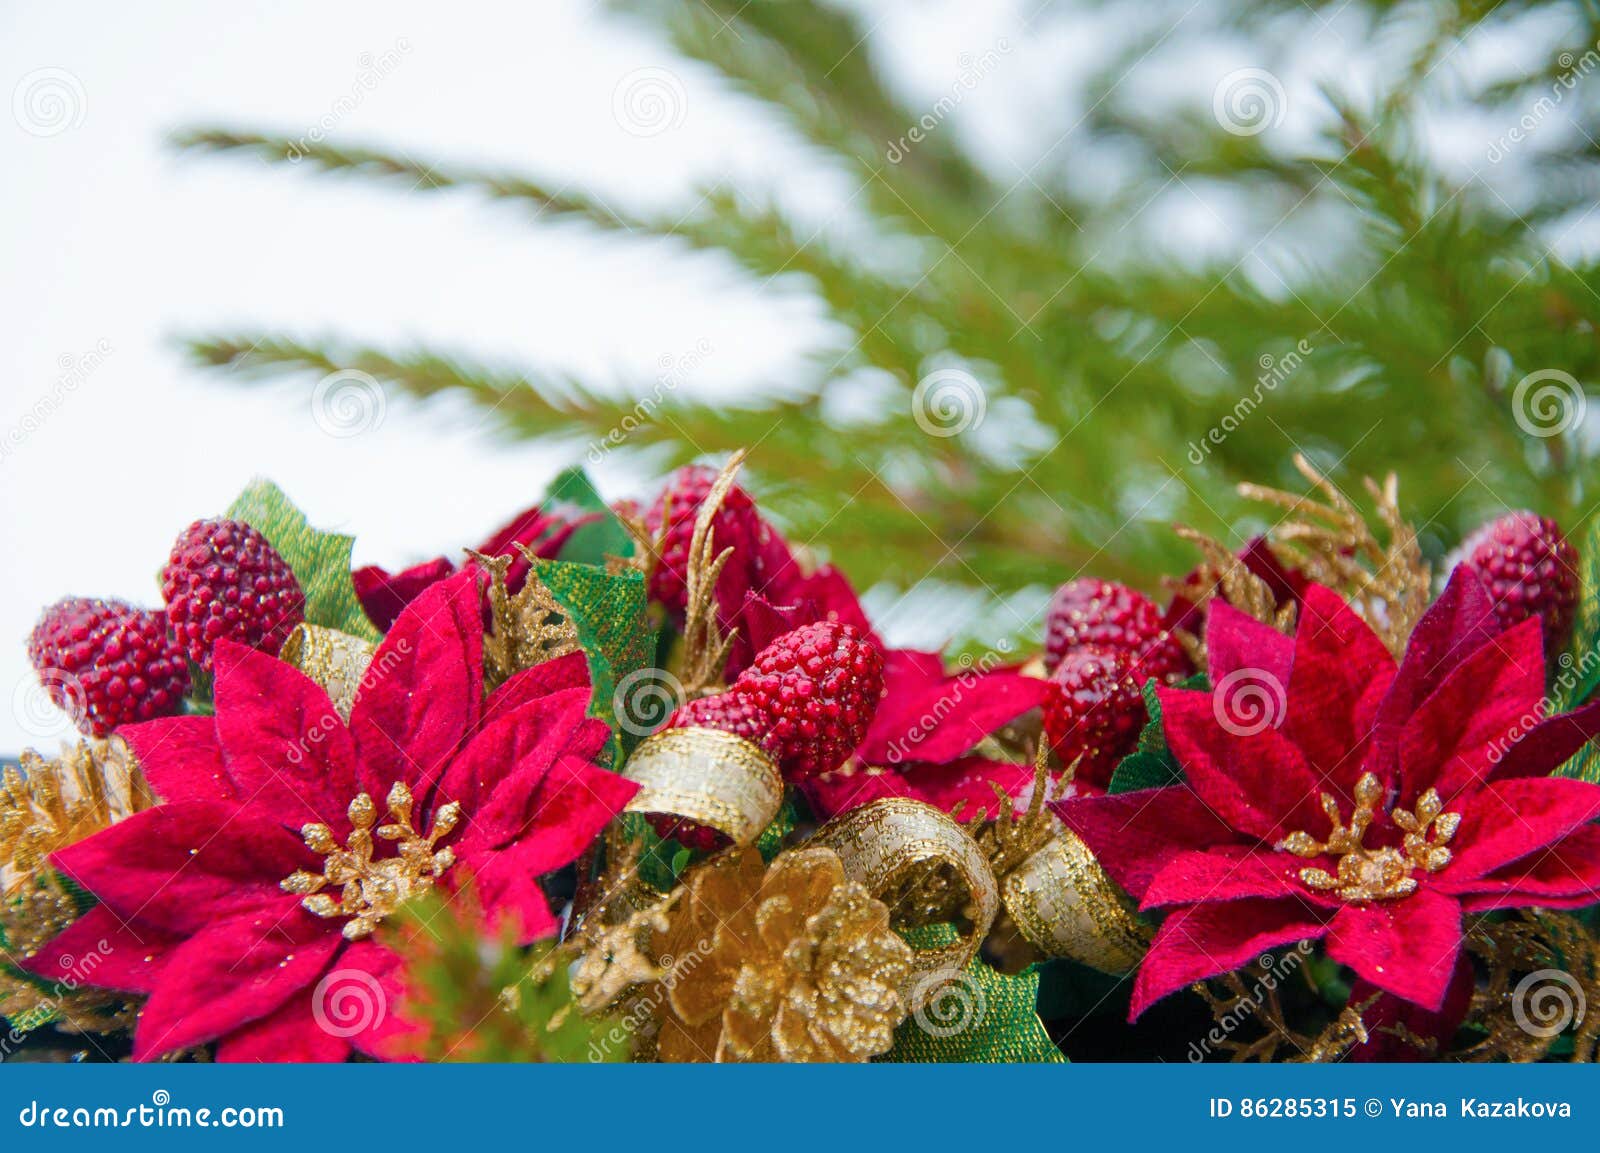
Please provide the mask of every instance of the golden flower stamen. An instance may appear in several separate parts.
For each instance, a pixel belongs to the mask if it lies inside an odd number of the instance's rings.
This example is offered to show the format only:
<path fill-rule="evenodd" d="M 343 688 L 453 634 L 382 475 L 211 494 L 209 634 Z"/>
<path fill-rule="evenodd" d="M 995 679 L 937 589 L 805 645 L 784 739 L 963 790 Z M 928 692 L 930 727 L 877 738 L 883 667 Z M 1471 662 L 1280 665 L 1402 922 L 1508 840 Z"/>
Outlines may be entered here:
<path fill-rule="evenodd" d="M 326 858 L 322 875 L 297 870 L 279 884 L 284 891 L 302 896 L 302 906 L 320 918 L 349 917 L 341 933 L 350 941 L 363 939 L 402 904 L 426 891 L 456 862 L 453 848 L 436 849 L 437 842 L 454 830 L 461 816 L 461 805 L 453 802 L 439 808 L 425 837 L 413 827 L 414 796 L 404 783 L 396 782 L 385 801 L 391 820 L 375 828 L 378 813 L 370 795 L 362 793 L 351 802 L 347 814 L 353 827 L 346 846 L 341 846 L 326 824 L 310 823 L 301 828 L 305 843 L 312 851 Z M 374 837 L 396 844 L 396 856 L 373 860 Z M 321 890 L 330 885 L 341 888 L 338 899 Z"/>
<path fill-rule="evenodd" d="M 1447 845 L 1460 826 L 1460 814 L 1443 812 L 1443 803 L 1436 789 L 1430 788 L 1419 797 L 1414 811 L 1395 807 L 1387 816 L 1405 835 L 1401 847 L 1366 848 L 1363 843 L 1366 832 L 1380 811 L 1384 790 L 1378 778 L 1370 772 L 1359 778 L 1354 795 L 1356 805 L 1346 826 L 1335 797 L 1323 792 L 1320 803 L 1333 829 L 1324 843 L 1303 831 L 1292 832 L 1274 847 L 1302 858 L 1337 856 L 1337 876 L 1314 866 L 1300 870 L 1299 879 L 1311 889 L 1333 893 L 1344 901 L 1373 901 L 1408 896 L 1419 887 L 1413 871 L 1432 873 L 1442 870 L 1453 857 Z"/>

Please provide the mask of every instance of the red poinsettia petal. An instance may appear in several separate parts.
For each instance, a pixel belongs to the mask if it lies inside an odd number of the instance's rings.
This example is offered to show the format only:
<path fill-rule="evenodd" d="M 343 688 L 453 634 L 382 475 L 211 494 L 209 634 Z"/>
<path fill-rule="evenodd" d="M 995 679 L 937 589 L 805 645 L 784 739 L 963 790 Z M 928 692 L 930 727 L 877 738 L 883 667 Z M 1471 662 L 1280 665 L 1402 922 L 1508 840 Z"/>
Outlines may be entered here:
<path fill-rule="evenodd" d="M 1299 748 L 1327 791 L 1348 796 L 1363 771 L 1366 745 L 1377 710 L 1395 675 L 1395 662 L 1379 638 L 1339 595 L 1322 585 L 1310 585 L 1305 592 L 1295 634 L 1294 662 L 1288 688 L 1285 735 Z"/>
<path fill-rule="evenodd" d="M 1291 676 L 1294 648 L 1292 639 L 1221 600 L 1215 600 L 1208 607 L 1205 632 L 1210 678 L 1215 685 L 1228 677 L 1249 670 L 1256 670 L 1268 677 L 1278 686 L 1280 696 L 1286 691 Z"/>
<path fill-rule="evenodd" d="M 1299 871 L 1309 863 L 1288 854 L 1240 846 L 1221 846 L 1207 852 L 1185 851 L 1174 855 L 1150 884 L 1143 898 L 1142 907 L 1146 909 L 1168 905 L 1195 904 L 1261 897 L 1270 898 L 1298 896 L 1310 903 L 1336 906 L 1338 902 L 1322 894 L 1309 891 L 1299 879 Z"/>
<path fill-rule="evenodd" d="M 339 829 L 346 826 L 345 811 L 357 788 L 355 752 L 348 730 L 323 689 L 293 666 L 243 645 L 224 640 L 214 650 L 216 726 L 227 770 L 241 799 L 259 812 L 266 812 L 291 829 L 309 822 L 322 822 Z"/>
<path fill-rule="evenodd" d="M 915 761 L 936 763 L 951 760 L 974 748 L 990 734 L 1043 702 L 1049 683 L 1008 667 L 985 672 L 971 670 L 947 678 L 941 677 L 902 692 L 890 684 L 857 755 L 864 763 L 896 767 Z"/>
<path fill-rule="evenodd" d="M 119 918 L 184 935 L 201 932 L 218 920 L 271 909 L 294 910 L 298 899 L 278 888 L 281 880 L 299 868 L 320 871 L 320 863 L 294 834 L 263 813 L 227 803 L 187 802 L 157 806 L 136 814 L 52 855 L 53 864 L 108 906 Z"/>
<path fill-rule="evenodd" d="M 589 745 L 605 738 L 604 723 L 586 717 L 590 691 L 576 687 L 530 701 L 506 713 L 475 736 L 449 766 L 440 781 L 431 806 L 434 811 L 447 802 L 460 802 L 468 828 L 466 835 L 492 838 L 501 831 L 486 824 L 488 801 L 495 789 L 513 777 L 535 772 L 535 784 L 575 739 Z"/>
<path fill-rule="evenodd" d="M 1475 789 L 1485 781 L 1510 740 L 1536 723 L 1541 714 L 1544 691 L 1544 659 L 1540 619 L 1531 617 L 1479 647 L 1460 662 L 1405 723 L 1399 737 L 1400 797 L 1408 803 L 1432 786 L 1448 804 L 1465 790 Z"/>
<path fill-rule="evenodd" d="M 323 1029 L 334 1033 L 363 1055 L 383 1060 L 406 1059 L 403 1053 L 396 1051 L 395 1039 L 414 1033 L 416 1028 L 401 1017 L 404 996 L 403 967 L 395 951 L 377 939 L 370 938 L 349 945 L 339 954 L 338 961 L 320 980 L 311 993 L 311 1008 Z"/>
<path fill-rule="evenodd" d="M 994 814 L 998 805 L 993 784 L 998 784 L 1007 796 L 1017 798 L 1033 784 L 1034 771 L 1031 765 L 991 760 L 984 757 L 965 757 L 939 764 L 912 763 L 897 770 L 861 767 L 843 769 L 806 780 L 800 785 L 814 813 L 826 818 L 885 797 L 910 797 L 948 812 L 963 803 L 963 816 L 974 816 L 980 808 Z"/>
<path fill-rule="evenodd" d="M 1508 739 L 1514 740 L 1491 771 L 1490 780 L 1508 779 L 1525 776 L 1547 776 L 1567 761 L 1589 740 L 1600 735 L 1600 700 L 1595 700 L 1572 712 L 1544 719 L 1518 738 L 1516 733 L 1508 734 Z"/>
<path fill-rule="evenodd" d="M 1445 1047 L 1461 1025 L 1470 1006 L 1475 981 L 1472 963 L 1464 952 L 1458 958 L 1442 1007 L 1438 1010 L 1428 1010 L 1384 992 L 1369 982 L 1359 979 L 1353 984 L 1348 1001 L 1350 1006 L 1361 1006 L 1377 995 L 1377 1001 L 1361 1012 L 1368 1040 L 1352 1047 L 1346 1059 L 1363 1063 L 1387 1061 L 1412 1062 L 1434 1060 L 1439 1049 Z M 1432 1051 L 1411 1042 L 1410 1037 L 1437 1043 Z"/>
<path fill-rule="evenodd" d="M 1185 907 L 1167 917 L 1158 931 L 1137 975 L 1130 1004 L 1129 1021 L 1136 1020 L 1152 1003 L 1196 981 L 1239 968 L 1266 951 L 1288 943 L 1321 937 L 1326 927 L 1310 908 L 1295 899 L 1245 899 L 1220 904 Z"/>
<path fill-rule="evenodd" d="M 589 763 L 596 740 L 595 729 L 599 730 L 598 740 L 602 742 L 610 731 L 600 722 L 590 719 L 572 733 L 572 740 L 580 742 L 591 751 L 579 752 L 556 744 L 553 748 L 537 750 L 511 766 L 481 800 L 477 811 L 468 815 L 469 829 L 457 844 L 463 851 L 474 848 L 500 848 L 519 836 L 541 803 L 541 790 L 546 786 L 550 772 L 564 758 Z M 623 779 L 604 770 L 596 769 L 597 773 L 616 781 Z"/>
<path fill-rule="evenodd" d="M 407 605 L 429 586 L 450 576 L 455 570 L 454 564 L 446 557 L 439 557 L 393 574 L 380 566 L 368 566 L 354 571 L 351 576 L 357 596 L 367 616 L 380 631 L 387 632 Z"/>
<path fill-rule="evenodd" d="M 489 795 L 482 811 L 484 826 L 497 831 L 491 842 L 517 851 L 517 857 L 539 875 L 574 861 L 612 818 L 618 814 L 638 790 L 637 784 L 579 757 L 564 755 L 544 775 L 530 791 L 508 781 Z"/>
<path fill-rule="evenodd" d="M 1501 632 L 1490 596 L 1475 573 L 1464 566 L 1456 566 L 1443 592 L 1415 625 L 1388 696 L 1380 710 L 1379 723 L 1398 724 L 1434 692 L 1441 682 L 1467 657 Z"/>
<path fill-rule="evenodd" d="M 538 881 L 541 850 L 514 844 L 508 849 L 485 852 L 469 863 L 474 887 L 490 925 L 497 929 L 507 921 L 515 925 L 518 943 L 524 944 L 555 935 L 561 924 L 552 911 Z"/>
<path fill-rule="evenodd" d="M 150 1060 L 172 1051 L 223 1038 L 245 1024 L 264 1018 L 317 979 L 343 942 L 337 931 L 295 938 L 273 927 L 273 921 L 247 917 L 221 922 L 197 934 L 170 955 L 159 983 L 144 1006 L 135 1035 L 134 1060 Z"/>
<path fill-rule="evenodd" d="M 376 799 L 386 796 L 393 784 L 402 780 L 421 796 L 432 784 L 479 722 L 483 706 L 482 655 L 483 632 L 478 575 L 468 570 L 430 587 L 406 608 L 376 652 L 351 707 L 350 727 L 360 754 L 361 787 Z"/>
<path fill-rule="evenodd" d="M 495 721 L 517 707 L 568 689 L 581 688 L 588 689 L 591 683 L 586 657 L 580 650 L 515 673 L 488 697 L 479 729 L 486 729 Z"/>
<path fill-rule="evenodd" d="M 217 1047 L 216 1060 L 220 1063 L 337 1063 L 346 1061 L 352 1048 L 347 1041 L 322 1028 L 312 1010 L 313 996 L 309 989 L 296 994 L 274 1011 L 262 1018 L 239 1027 L 222 1040 Z"/>
<path fill-rule="evenodd" d="M 116 734 L 126 741 L 145 777 L 159 797 L 170 802 L 193 800 L 232 800 L 237 794 L 225 765 L 214 719 L 210 717 L 183 716 L 159 719 L 120 727 Z"/>
<path fill-rule="evenodd" d="M 1327 936 L 1328 956 L 1354 969 L 1363 979 L 1405 1000 L 1435 1011 L 1441 1008 L 1457 964 L 1462 939 L 1461 924 L 1461 902 L 1424 884 L 1416 893 L 1400 899 L 1344 906 L 1334 917 Z"/>
<path fill-rule="evenodd" d="M 1477 879 L 1451 884 L 1449 869 L 1441 874 L 1435 884 L 1442 891 L 1460 895 L 1471 910 L 1517 907 L 1530 904 L 1549 905 L 1566 904 L 1576 907 L 1600 902 L 1600 826 L 1585 825 L 1549 846 Z"/>
<path fill-rule="evenodd" d="M 1296 746 L 1279 730 L 1269 726 L 1258 730 L 1259 715 L 1251 712 L 1243 725 L 1230 720 L 1230 702 L 1221 688 L 1215 693 L 1168 689 L 1158 689 L 1167 741 L 1184 770 L 1189 788 L 1237 831 L 1274 843 L 1292 830 L 1325 830 L 1327 821 L 1317 803 L 1319 781 Z"/>
<path fill-rule="evenodd" d="M 1143 899 L 1153 879 L 1179 853 L 1238 841 L 1238 836 L 1224 820 L 1186 787 L 1173 786 L 1108 796 L 1072 798 L 1049 806 L 1061 820 L 1087 844 L 1110 876 L 1136 899 Z"/>
<path fill-rule="evenodd" d="M 156 985 L 169 955 L 184 939 L 146 925 L 129 925 L 118 918 L 106 905 L 96 905 L 26 959 L 25 968 L 36 975 L 57 982 L 140 993 L 149 993 Z"/>
<path fill-rule="evenodd" d="M 1489 784 L 1466 803 L 1459 829 L 1449 846 L 1455 855 L 1436 880 L 1442 889 L 1462 891 L 1466 884 L 1552 845 L 1600 815 L 1600 785 L 1562 778 L 1521 778 Z"/>

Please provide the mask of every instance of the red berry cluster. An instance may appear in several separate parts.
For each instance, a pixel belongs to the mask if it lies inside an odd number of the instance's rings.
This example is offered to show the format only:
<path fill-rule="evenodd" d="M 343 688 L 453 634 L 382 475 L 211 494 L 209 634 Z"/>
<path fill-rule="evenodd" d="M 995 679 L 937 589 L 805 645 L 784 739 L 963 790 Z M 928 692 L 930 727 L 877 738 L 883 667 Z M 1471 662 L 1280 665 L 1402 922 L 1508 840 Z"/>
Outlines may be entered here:
<path fill-rule="evenodd" d="M 120 725 L 179 713 L 190 681 L 186 660 L 209 670 L 216 642 L 225 638 L 276 654 L 289 633 L 304 619 L 304 595 L 289 566 L 258 531 L 241 521 L 214 518 L 191 524 L 177 539 L 161 578 L 165 610 L 145 610 L 122 602 L 67 598 L 45 609 L 28 642 L 30 659 L 53 703 L 71 714 L 82 732 L 102 738 Z"/>
<path fill-rule="evenodd" d="M 1067 653 L 1086 644 L 1119 650 L 1129 655 L 1135 673 L 1141 681 L 1152 678 L 1171 684 L 1190 672 L 1190 664 L 1180 644 L 1164 626 L 1162 612 L 1149 598 L 1123 585 L 1090 578 L 1072 581 L 1060 587 L 1053 597 L 1046 618 L 1045 661 L 1053 669 Z"/>
<path fill-rule="evenodd" d="M 681 619 L 687 608 L 687 578 L 694 527 L 701 507 L 719 475 L 716 470 L 703 466 L 688 466 L 677 472 L 647 512 L 645 519 L 646 529 L 661 542 L 661 555 L 651 578 L 650 597 L 664 605 L 675 618 Z M 738 541 L 755 514 L 753 501 L 741 487 L 734 485 L 728 492 L 712 522 L 711 534 L 714 546 L 720 549 Z"/>
<path fill-rule="evenodd" d="M 69 713 L 80 730 L 96 737 L 104 737 L 120 725 L 150 719 L 176 711 L 189 684 L 188 669 L 181 652 L 168 638 L 166 620 L 161 612 L 140 609 L 123 602 L 68 597 L 50 608 L 33 629 L 28 642 L 28 655 L 54 705 Z"/>
<path fill-rule="evenodd" d="M 1118 583 L 1082 578 L 1064 585 L 1054 595 L 1046 619 L 1045 661 L 1056 689 L 1045 701 L 1043 715 L 1046 738 L 1064 763 L 1078 765 L 1078 780 L 1103 789 L 1119 761 L 1133 749 L 1148 715 L 1140 689 L 1149 678 L 1172 684 L 1189 672 L 1190 664 L 1180 644 L 1164 626 L 1161 610 L 1147 597 Z"/>
<path fill-rule="evenodd" d="M 786 779 L 797 782 L 840 767 L 865 737 L 884 690 L 884 659 L 877 646 L 849 625 L 822 620 L 783 634 L 764 649 L 726 692 L 688 702 L 672 715 L 666 728 L 705 727 L 730 732 L 762 747 L 772 756 Z M 701 851 L 711 851 L 727 842 L 718 832 L 668 815 L 653 815 L 650 821 L 657 832 Z"/>
<path fill-rule="evenodd" d="M 1462 545 L 1462 562 L 1478 575 L 1490 593 L 1500 625 L 1506 628 L 1535 615 L 1542 618 L 1546 653 L 1552 658 L 1565 649 L 1570 639 L 1581 586 L 1578 555 L 1554 521 L 1531 512 L 1514 512 L 1487 524 Z"/>
<path fill-rule="evenodd" d="M 1092 645 L 1074 649 L 1065 655 L 1050 676 L 1056 689 L 1046 700 L 1042 714 L 1046 738 L 1065 764 L 1077 763 L 1077 780 L 1104 789 L 1119 761 L 1133 750 L 1148 713 L 1135 675 L 1133 661 L 1124 650 Z"/>
<path fill-rule="evenodd" d="M 304 595 L 291 569 L 258 530 L 243 522 L 224 519 L 195 521 L 177 538 L 162 574 L 162 589 L 171 630 L 192 661 L 208 670 L 217 641 L 224 638 L 275 654 L 304 617 Z"/>

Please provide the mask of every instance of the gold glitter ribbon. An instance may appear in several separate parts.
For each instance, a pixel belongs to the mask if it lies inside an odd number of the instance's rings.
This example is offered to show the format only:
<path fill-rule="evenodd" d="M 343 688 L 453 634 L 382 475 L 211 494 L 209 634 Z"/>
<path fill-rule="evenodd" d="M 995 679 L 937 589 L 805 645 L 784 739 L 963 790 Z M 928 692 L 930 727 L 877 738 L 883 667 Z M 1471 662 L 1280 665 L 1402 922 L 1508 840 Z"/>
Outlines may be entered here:
<path fill-rule="evenodd" d="M 758 746 L 733 734 L 708 728 L 692 727 L 659 731 L 641 742 L 626 762 L 622 775 L 640 784 L 640 789 L 626 806 L 626 811 L 668 815 L 687 819 L 725 834 L 739 847 L 751 845 L 777 816 L 784 795 L 782 778 L 775 763 Z"/>
<path fill-rule="evenodd" d="M 1147 924 L 1140 919 L 1126 896 L 1107 875 L 1087 845 L 1071 831 L 1059 827 L 1056 836 L 1005 877 L 1001 887 L 1005 907 L 1026 939 L 1046 954 L 1071 958 L 1108 974 L 1122 975 L 1136 968 L 1148 948 L 1151 933 Z"/>
<path fill-rule="evenodd" d="M 818 830 L 811 842 L 832 848 L 842 859 L 847 877 L 861 883 L 876 897 L 895 907 L 894 892 L 919 876 L 930 876 L 940 869 L 949 869 L 966 889 L 965 913 L 971 928 L 940 947 L 914 947 L 912 972 L 899 992 L 912 1012 L 940 986 L 934 974 L 961 970 L 971 961 L 991 926 L 999 905 L 998 887 L 982 849 L 960 824 L 937 808 L 908 798 L 883 798 L 840 815 Z"/>
<path fill-rule="evenodd" d="M 280 650 L 281 659 L 295 666 L 315 681 L 326 691 L 339 714 L 348 722 L 353 701 L 376 651 L 374 645 L 337 629 L 302 623 L 289 636 Z"/>

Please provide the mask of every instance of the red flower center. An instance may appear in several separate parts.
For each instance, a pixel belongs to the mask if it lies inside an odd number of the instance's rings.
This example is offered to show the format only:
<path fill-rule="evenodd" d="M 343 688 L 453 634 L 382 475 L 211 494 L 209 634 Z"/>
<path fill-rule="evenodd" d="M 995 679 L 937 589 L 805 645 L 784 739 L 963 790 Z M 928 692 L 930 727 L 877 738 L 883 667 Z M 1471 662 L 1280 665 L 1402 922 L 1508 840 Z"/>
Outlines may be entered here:
<path fill-rule="evenodd" d="M 377 810 L 369 794 L 360 793 L 347 808 L 352 830 L 346 846 L 340 845 L 327 824 L 310 823 L 301 830 L 308 848 L 326 858 L 322 875 L 298 870 L 279 883 L 284 891 L 303 895 L 302 906 L 320 918 L 348 917 L 341 934 L 351 942 L 365 938 L 403 903 L 425 892 L 456 862 L 453 848 L 436 849 L 437 842 L 453 830 L 461 817 L 461 805 L 453 802 L 439 808 L 425 837 L 413 827 L 414 796 L 404 782 L 396 782 L 385 800 L 391 820 L 375 829 Z M 380 859 L 374 859 L 374 837 L 395 844 L 396 854 Z M 340 887 L 338 899 L 321 890 L 328 886 Z"/>

